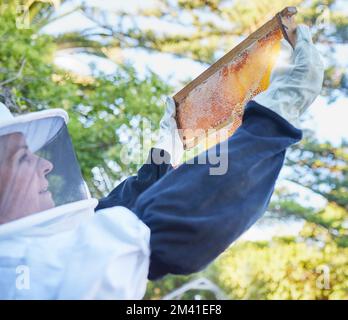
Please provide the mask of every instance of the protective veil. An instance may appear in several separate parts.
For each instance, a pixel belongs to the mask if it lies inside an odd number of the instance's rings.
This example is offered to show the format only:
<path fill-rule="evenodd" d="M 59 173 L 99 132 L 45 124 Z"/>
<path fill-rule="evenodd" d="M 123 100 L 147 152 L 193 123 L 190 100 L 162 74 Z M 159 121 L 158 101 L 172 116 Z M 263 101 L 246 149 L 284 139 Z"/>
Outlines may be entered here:
<path fill-rule="evenodd" d="M 4 105 L 0 104 L 0 299 L 133 299 L 142 298 L 146 287 L 149 259 L 149 241 L 150 231 L 131 211 L 123 207 L 115 207 L 93 213 L 98 201 L 90 197 L 88 189 L 82 177 L 81 172 L 66 125 L 68 118 L 63 110 L 48 110 L 17 117 L 13 117 Z"/>

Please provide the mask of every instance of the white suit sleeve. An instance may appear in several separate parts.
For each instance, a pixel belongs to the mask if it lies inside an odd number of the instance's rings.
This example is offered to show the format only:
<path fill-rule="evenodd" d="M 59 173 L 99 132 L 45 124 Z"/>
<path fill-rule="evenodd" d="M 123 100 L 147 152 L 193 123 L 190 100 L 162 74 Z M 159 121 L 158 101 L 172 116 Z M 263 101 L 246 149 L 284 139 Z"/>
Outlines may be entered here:
<path fill-rule="evenodd" d="M 99 211 L 92 219 L 80 226 L 76 233 L 75 246 L 66 267 L 57 299 L 141 299 L 145 293 L 149 266 L 150 248 L 149 250 L 150 231 L 148 227 L 136 217 L 134 213 L 124 207 L 114 207 Z"/>
<path fill-rule="evenodd" d="M 319 53 L 313 44 L 309 28 L 304 25 L 297 26 L 297 40 L 294 50 L 286 40 L 282 40 L 281 46 L 281 52 L 271 76 L 271 83 L 268 89 L 256 96 L 253 100 L 261 105 L 270 109 L 277 113 L 294 125 L 298 127 L 298 119 L 306 110 L 320 93 L 322 86 L 324 74 L 324 67 Z"/>

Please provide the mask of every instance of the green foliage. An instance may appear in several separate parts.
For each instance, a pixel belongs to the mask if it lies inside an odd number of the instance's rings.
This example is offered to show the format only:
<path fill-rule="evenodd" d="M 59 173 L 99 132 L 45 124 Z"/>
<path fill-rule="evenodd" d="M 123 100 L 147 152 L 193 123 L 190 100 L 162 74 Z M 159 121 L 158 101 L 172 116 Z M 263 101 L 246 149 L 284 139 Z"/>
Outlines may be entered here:
<path fill-rule="evenodd" d="M 160 281 L 152 282 L 148 287 L 146 298 L 158 299 L 191 280 L 203 275 L 213 281 L 224 293 L 227 298 L 236 299 L 348 299 L 348 272 L 347 268 L 348 258 L 348 248 L 342 249 L 331 243 L 321 247 L 314 243 L 299 241 L 293 238 L 275 238 L 269 242 L 240 242 L 233 246 L 224 253 L 206 270 L 200 274 L 188 277 L 168 276 Z M 199 291 L 200 296 L 205 299 L 215 299 L 210 291 Z M 192 299 L 195 291 L 189 291 L 184 294 L 183 299 Z"/>
<path fill-rule="evenodd" d="M 40 110 L 50 108 L 62 108 L 66 110 L 70 117 L 69 127 L 84 176 L 92 192 L 97 198 L 112 190 L 116 181 L 134 172 L 141 163 L 126 165 L 121 160 L 120 151 L 129 141 L 120 141 L 119 136 L 122 132 L 132 132 L 133 143 L 141 143 L 141 124 L 144 119 L 156 129 L 164 107 L 164 96 L 170 93 L 171 88 L 152 72 L 148 72 L 145 79 L 140 79 L 131 65 L 120 66 L 114 74 L 108 75 L 95 72 L 92 76 L 86 77 L 75 75 L 63 70 L 58 69 L 53 62 L 56 46 L 53 37 L 39 33 L 34 24 L 31 29 L 20 29 L 16 27 L 16 12 L 9 7 L 3 13 L 0 22 L 1 38 L 2 44 L 0 48 L 0 94 L 7 105 L 16 113 Z"/>
<path fill-rule="evenodd" d="M 334 203 L 348 210 L 348 144 L 344 140 L 341 145 L 337 147 L 333 147 L 330 143 L 320 143 L 313 139 L 306 139 L 300 144 L 294 146 L 287 160 L 287 165 L 291 166 L 294 172 L 290 180 L 312 190 L 312 191 L 321 195 L 329 201 Z"/>
<path fill-rule="evenodd" d="M 341 249 L 333 244 L 329 244 L 322 248 L 314 244 L 294 241 L 284 241 L 280 239 L 274 239 L 266 245 L 261 245 L 252 242 L 240 243 L 233 247 L 218 258 L 214 266 L 214 279 L 231 299 L 348 299 L 348 249 Z"/>
<path fill-rule="evenodd" d="M 343 249 L 331 242 L 322 247 L 307 240 L 306 242 L 292 238 L 275 238 L 269 242 L 239 242 L 226 251 L 206 270 L 202 273 L 188 277 L 176 276 L 167 276 L 163 280 L 150 283 L 147 290 L 147 298 L 158 299 L 189 281 L 202 275 L 213 281 L 224 293 L 227 298 L 234 299 L 287 299 L 344 299 L 348 299 L 348 248 Z M 205 299 L 215 299 L 211 291 L 199 291 L 200 296 Z M 195 291 L 189 291 L 184 294 L 183 299 L 192 299 Z"/>

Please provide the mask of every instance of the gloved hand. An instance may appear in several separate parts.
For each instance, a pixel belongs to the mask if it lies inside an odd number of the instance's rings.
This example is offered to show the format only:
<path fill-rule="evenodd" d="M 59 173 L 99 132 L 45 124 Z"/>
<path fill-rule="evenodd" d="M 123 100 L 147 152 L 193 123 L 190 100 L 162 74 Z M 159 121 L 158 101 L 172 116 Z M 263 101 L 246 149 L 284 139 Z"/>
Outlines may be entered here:
<path fill-rule="evenodd" d="M 180 138 L 175 117 L 176 111 L 175 100 L 171 97 L 167 97 L 166 102 L 166 108 L 165 113 L 163 117 L 160 122 L 159 138 L 154 148 L 162 149 L 166 151 L 170 154 L 171 158 L 171 164 L 176 167 L 180 162 L 182 158 L 184 151 L 183 144 Z"/>
<path fill-rule="evenodd" d="M 319 53 L 313 44 L 309 28 L 305 25 L 299 25 L 296 30 L 297 38 L 294 50 L 286 40 L 282 40 L 281 46 L 281 52 L 271 76 L 271 83 L 268 89 L 256 96 L 253 100 L 263 106 L 268 108 L 277 113 L 298 128 L 298 119 L 306 110 L 320 93 L 322 86 L 324 74 L 324 67 Z"/>

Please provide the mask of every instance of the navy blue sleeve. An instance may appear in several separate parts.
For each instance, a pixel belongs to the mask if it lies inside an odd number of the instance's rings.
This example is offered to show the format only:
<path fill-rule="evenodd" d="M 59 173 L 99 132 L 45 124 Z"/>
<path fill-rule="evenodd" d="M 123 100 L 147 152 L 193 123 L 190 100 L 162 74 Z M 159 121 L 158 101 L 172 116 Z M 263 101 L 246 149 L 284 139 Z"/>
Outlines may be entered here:
<path fill-rule="evenodd" d="M 194 164 L 186 163 L 171 171 L 139 196 L 132 210 L 151 230 L 151 259 L 148 279 L 157 279 L 169 273 L 178 274 L 187 274 L 199 271 L 212 261 L 263 215 L 269 203 L 278 176 L 283 164 L 286 149 L 292 144 L 298 142 L 302 137 L 302 132 L 294 127 L 284 119 L 272 111 L 251 100 L 246 107 L 242 124 L 233 136 L 218 146 L 219 154 L 226 157 L 228 166 L 224 174 L 212 174 L 211 168 L 216 167 L 216 163 L 199 164 L 197 158 Z M 203 154 L 208 159 L 211 148 Z"/>
<path fill-rule="evenodd" d="M 165 151 L 160 149 L 152 148 L 149 153 L 147 161 L 139 170 L 136 176 L 131 176 L 118 185 L 109 195 L 104 198 L 100 199 L 95 211 L 116 206 L 123 206 L 130 209 L 136 201 L 139 195 L 150 187 L 168 172 L 173 169 L 170 163 L 170 155 Z"/>

